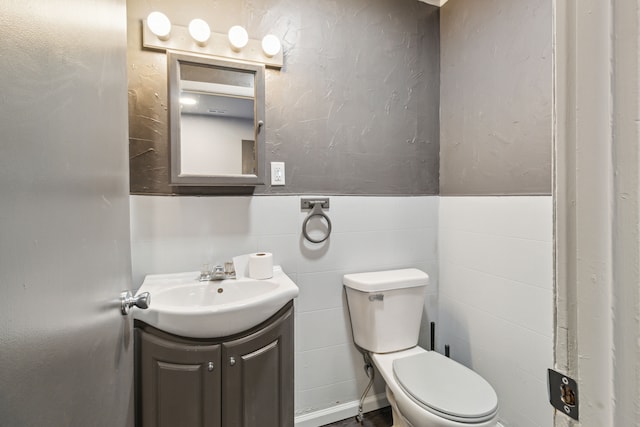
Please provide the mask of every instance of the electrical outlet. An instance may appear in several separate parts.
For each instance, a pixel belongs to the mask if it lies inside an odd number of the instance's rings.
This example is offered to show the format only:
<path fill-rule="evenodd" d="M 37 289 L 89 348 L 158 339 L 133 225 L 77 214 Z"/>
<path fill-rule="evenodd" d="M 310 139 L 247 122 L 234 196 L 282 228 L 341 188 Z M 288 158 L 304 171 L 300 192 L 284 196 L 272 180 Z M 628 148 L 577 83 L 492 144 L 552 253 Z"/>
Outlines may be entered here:
<path fill-rule="evenodd" d="M 285 186 L 285 162 L 271 162 L 271 186 Z"/>

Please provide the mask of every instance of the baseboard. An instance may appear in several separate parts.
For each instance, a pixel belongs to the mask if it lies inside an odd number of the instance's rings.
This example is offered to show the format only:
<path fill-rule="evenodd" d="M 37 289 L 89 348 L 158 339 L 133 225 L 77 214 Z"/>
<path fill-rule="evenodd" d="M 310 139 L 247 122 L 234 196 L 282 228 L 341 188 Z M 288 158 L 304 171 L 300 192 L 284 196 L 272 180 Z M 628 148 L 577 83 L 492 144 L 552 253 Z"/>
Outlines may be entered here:
<path fill-rule="evenodd" d="M 295 427 L 317 427 L 356 416 L 358 412 L 359 401 L 357 400 L 338 405 L 328 408 L 296 416 L 295 423 Z M 363 408 L 364 412 L 368 412 L 388 406 L 389 404 L 384 393 L 368 397 L 364 400 Z"/>
<path fill-rule="evenodd" d="M 317 427 L 356 416 L 358 412 L 359 401 L 355 400 L 328 408 L 300 415 L 295 417 L 295 427 Z M 377 395 L 366 397 L 363 406 L 363 412 L 370 412 L 390 405 L 385 394 L 382 393 Z M 498 422 L 496 427 L 505 427 L 502 423 Z"/>

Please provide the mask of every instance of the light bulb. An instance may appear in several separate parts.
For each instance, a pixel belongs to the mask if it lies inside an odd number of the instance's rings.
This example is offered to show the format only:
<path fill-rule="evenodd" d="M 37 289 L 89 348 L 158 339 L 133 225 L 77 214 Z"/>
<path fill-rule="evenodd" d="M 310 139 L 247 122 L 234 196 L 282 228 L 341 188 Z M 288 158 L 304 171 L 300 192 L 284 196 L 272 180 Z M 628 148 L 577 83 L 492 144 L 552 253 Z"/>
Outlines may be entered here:
<path fill-rule="evenodd" d="M 189 24 L 188 29 L 191 36 L 196 42 L 202 45 L 206 44 L 210 37 L 211 33 L 210 28 L 206 21 L 197 18 L 192 20 Z"/>
<path fill-rule="evenodd" d="M 229 41 L 232 46 L 233 50 L 239 50 L 246 46 L 249 40 L 247 31 L 241 26 L 237 25 L 230 28 L 228 34 Z"/>
<path fill-rule="evenodd" d="M 265 36 L 262 40 L 262 48 L 265 54 L 270 57 L 274 56 L 280 52 L 281 46 L 279 39 L 274 35 L 269 34 Z"/>
<path fill-rule="evenodd" d="M 180 103 L 183 105 L 195 105 L 197 104 L 197 100 L 193 98 L 187 97 L 180 97 Z"/>
<path fill-rule="evenodd" d="M 155 35 L 162 40 L 168 40 L 170 35 L 171 29 L 171 23 L 168 17 L 162 13 L 157 11 L 154 11 L 149 14 L 147 18 L 147 25 L 151 32 Z"/>

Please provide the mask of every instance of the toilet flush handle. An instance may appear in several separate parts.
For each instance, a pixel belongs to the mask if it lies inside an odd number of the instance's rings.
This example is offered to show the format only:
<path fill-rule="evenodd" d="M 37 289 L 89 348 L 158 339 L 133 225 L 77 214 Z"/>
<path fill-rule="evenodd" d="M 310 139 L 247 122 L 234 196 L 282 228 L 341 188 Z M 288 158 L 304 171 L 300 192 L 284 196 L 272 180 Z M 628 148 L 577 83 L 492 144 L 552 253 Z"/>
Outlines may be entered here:
<path fill-rule="evenodd" d="M 372 294 L 368 296 L 369 301 L 383 301 L 384 299 L 384 294 Z"/>

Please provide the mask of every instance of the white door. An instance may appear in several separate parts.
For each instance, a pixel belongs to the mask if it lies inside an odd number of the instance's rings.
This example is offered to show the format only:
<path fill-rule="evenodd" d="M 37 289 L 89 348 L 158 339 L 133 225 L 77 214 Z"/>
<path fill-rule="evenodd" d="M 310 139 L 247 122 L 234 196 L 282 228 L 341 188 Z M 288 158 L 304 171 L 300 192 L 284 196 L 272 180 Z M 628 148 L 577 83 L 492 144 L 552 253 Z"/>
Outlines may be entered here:
<path fill-rule="evenodd" d="M 9 427 L 86 426 L 119 427 L 133 425 L 133 345 L 131 320 L 119 314 L 119 292 L 130 287 L 126 50 L 126 12 L 124 0 L 6 0 L 0 1 L 0 425 Z"/>

